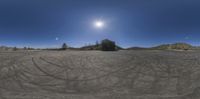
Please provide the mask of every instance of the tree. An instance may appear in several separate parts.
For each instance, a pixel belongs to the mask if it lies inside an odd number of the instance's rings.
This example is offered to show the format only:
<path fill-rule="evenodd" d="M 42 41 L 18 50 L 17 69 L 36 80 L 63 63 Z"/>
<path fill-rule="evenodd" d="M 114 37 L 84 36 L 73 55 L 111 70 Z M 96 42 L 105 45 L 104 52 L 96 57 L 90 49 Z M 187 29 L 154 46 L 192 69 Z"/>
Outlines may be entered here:
<path fill-rule="evenodd" d="M 97 40 L 96 42 L 96 47 L 100 46 L 99 45 L 99 42 Z"/>
<path fill-rule="evenodd" d="M 14 47 L 13 50 L 14 51 L 18 50 L 17 47 Z"/>
<path fill-rule="evenodd" d="M 62 50 L 66 50 L 68 48 L 66 44 L 67 43 L 63 43 L 62 48 Z"/>
<path fill-rule="evenodd" d="M 101 43 L 100 45 L 98 41 L 96 41 L 96 43 L 94 47 L 94 50 L 100 50 L 101 48 Z"/>
<path fill-rule="evenodd" d="M 24 47 L 24 50 L 27 50 L 27 47 Z"/>
<path fill-rule="evenodd" d="M 101 50 L 104 51 L 115 51 L 116 49 L 116 47 L 115 42 L 107 39 L 103 39 L 105 40 L 102 40 L 101 45 Z"/>

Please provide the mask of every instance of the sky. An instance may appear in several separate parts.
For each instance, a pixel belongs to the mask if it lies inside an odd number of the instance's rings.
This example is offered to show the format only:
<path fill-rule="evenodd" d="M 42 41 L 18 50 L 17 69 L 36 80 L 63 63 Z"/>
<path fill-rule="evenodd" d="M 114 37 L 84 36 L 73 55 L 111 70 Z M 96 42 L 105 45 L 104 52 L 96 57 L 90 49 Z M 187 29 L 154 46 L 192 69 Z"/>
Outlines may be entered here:
<path fill-rule="evenodd" d="M 189 43 L 196 46 L 200 46 L 200 0 L 0 0 L 0 45 L 23 47 L 25 46 L 30 47 L 41 48 L 60 47 L 64 42 L 73 47 L 78 47 L 90 44 L 94 44 L 96 41 L 100 41 L 103 39 L 110 39 L 114 41 L 119 45 L 123 47 L 130 47 L 134 46 L 149 47 L 158 45 L 163 44 L 179 42 L 184 42 Z M 97 21 L 100 21 L 104 23 L 103 27 L 98 27 L 93 24 Z"/>

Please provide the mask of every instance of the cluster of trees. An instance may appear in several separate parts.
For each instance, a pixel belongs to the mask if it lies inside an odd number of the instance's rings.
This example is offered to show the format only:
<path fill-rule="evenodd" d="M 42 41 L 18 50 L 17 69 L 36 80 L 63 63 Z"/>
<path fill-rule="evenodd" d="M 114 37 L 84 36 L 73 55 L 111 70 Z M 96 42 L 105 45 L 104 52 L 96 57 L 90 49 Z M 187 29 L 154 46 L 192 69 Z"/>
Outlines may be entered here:
<path fill-rule="evenodd" d="M 62 50 L 66 50 L 68 47 L 66 43 L 63 43 L 61 50 L 62 48 Z"/>
<path fill-rule="evenodd" d="M 105 40 L 102 40 L 100 44 L 99 44 L 98 40 L 95 45 L 90 45 L 82 47 L 81 49 L 86 50 L 95 50 L 110 51 L 116 51 L 118 49 L 114 41 L 112 41 L 108 39 L 103 39 Z M 61 50 L 65 50 L 69 48 L 66 43 L 63 43 Z"/>
<path fill-rule="evenodd" d="M 22 48 L 25 50 L 34 50 L 34 48 L 26 47 Z"/>
<path fill-rule="evenodd" d="M 115 51 L 116 50 L 116 46 L 115 42 L 107 39 L 103 40 L 102 39 L 101 46 L 102 47 L 100 47 L 102 51 Z"/>

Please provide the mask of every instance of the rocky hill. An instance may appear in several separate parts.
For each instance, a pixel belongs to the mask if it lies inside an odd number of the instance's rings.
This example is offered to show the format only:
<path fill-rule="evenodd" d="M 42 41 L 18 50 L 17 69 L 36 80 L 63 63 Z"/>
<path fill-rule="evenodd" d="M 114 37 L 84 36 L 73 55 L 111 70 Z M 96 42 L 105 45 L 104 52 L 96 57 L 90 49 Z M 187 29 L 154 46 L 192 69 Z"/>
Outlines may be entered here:
<path fill-rule="evenodd" d="M 193 46 L 189 44 L 185 43 L 176 43 L 172 44 L 165 44 L 154 47 L 152 48 L 154 49 L 167 50 L 173 50 L 171 49 L 180 50 L 188 50 L 193 48 Z"/>

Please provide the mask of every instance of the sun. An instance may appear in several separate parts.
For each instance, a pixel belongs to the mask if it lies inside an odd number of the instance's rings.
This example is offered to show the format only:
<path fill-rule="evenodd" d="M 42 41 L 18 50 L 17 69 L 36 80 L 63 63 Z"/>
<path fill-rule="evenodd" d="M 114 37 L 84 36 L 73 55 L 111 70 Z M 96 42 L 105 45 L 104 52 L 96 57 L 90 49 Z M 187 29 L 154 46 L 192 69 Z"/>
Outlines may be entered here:
<path fill-rule="evenodd" d="M 95 27 L 98 28 L 103 28 L 104 26 L 104 22 L 102 21 L 95 21 L 94 24 Z"/>

